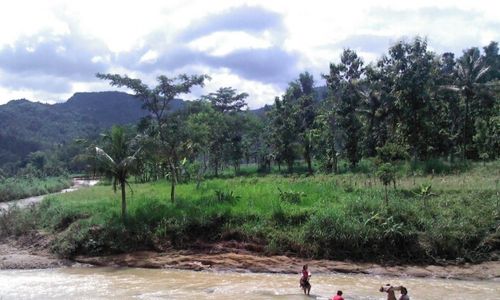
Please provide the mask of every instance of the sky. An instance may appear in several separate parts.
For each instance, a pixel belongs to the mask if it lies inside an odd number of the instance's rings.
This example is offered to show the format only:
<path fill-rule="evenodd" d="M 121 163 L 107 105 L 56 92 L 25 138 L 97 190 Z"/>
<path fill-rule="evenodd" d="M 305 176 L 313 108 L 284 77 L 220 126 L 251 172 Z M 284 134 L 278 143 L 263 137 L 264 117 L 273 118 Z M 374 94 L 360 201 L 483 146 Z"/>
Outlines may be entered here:
<path fill-rule="evenodd" d="M 252 109 L 273 103 L 275 97 L 281 95 L 289 82 L 295 80 L 301 72 L 307 71 L 313 74 L 318 86 L 325 85 L 320 74 L 327 73 L 331 62 L 336 63 L 344 48 L 355 49 L 366 63 L 374 62 L 399 40 L 411 40 L 417 35 L 427 38 L 430 49 L 436 53 L 453 52 L 459 56 L 464 48 L 485 46 L 491 41 L 500 41 L 500 1 L 460 1 L 434 0 L 413 1 L 393 0 L 347 1 L 213 0 L 126 1 L 102 0 L 97 1 L 18 0 L 0 2 L 0 104 L 22 98 L 45 103 L 63 102 L 76 92 L 118 90 L 107 82 L 95 78 L 96 73 L 116 73 L 142 79 L 146 83 L 154 87 L 158 75 L 175 76 L 179 74 L 209 74 L 212 79 L 202 88 L 195 88 L 191 94 L 180 96 L 185 99 L 196 99 L 227 85 L 250 95 L 247 101 Z"/>

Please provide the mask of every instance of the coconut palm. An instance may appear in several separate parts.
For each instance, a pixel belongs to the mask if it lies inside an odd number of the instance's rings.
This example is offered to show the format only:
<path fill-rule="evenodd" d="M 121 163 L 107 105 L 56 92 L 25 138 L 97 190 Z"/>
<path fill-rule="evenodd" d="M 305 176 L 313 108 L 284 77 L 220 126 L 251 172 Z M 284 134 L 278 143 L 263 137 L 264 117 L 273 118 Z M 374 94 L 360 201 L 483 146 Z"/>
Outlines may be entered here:
<path fill-rule="evenodd" d="M 109 142 L 109 148 L 108 153 L 101 148 L 95 146 L 96 157 L 102 162 L 106 172 L 112 177 L 113 183 L 113 189 L 116 193 L 118 184 L 121 190 L 121 196 L 122 200 L 121 205 L 121 212 L 123 219 L 126 214 L 126 185 L 130 186 L 130 185 L 127 179 L 135 164 L 140 148 L 131 155 L 130 156 L 131 148 L 131 143 L 127 139 L 123 127 L 113 126 L 109 135 L 104 136 Z"/>
<path fill-rule="evenodd" d="M 467 147 L 472 137 L 469 133 L 470 106 L 478 88 L 486 85 L 483 82 L 483 78 L 488 72 L 490 68 L 485 64 L 484 59 L 480 54 L 479 49 L 475 48 L 472 48 L 465 51 L 462 57 L 457 60 L 455 73 L 456 77 L 455 84 L 446 86 L 447 89 L 460 92 L 464 100 L 464 114 L 462 130 L 463 138 L 463 157 L 465 158 Z"/>

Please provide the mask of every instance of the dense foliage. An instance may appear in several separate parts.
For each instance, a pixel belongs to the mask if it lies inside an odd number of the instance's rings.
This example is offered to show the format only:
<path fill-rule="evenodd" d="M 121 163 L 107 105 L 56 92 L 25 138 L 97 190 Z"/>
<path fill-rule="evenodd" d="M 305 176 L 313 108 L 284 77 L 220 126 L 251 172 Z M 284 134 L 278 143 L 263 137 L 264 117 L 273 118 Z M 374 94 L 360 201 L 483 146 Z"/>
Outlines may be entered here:
<path fill-rule="evenodd" d="M 176 78 L 158 77 L 159 85 L 151 90 L 139 80 L 119 75 L 97 75 L 103 79 L 110 80 L 111 84 L 130 87 L 151 114 L 138 125 L 137 134 L 150 137 L 142 140 L 145 146 L 152 143 L 156 147 L 145 147 L 140 173 L 143 180 L 172 177 L 172 199 L 174 199 L 174 184 L 179 181 L 203 178 L 209 176 L 219 176 L 222 169 L 232 166 L 237 174 L 240 163 L 256 162 L 262 172 L 270 171 L 273 162 L 280 169 L 284 164 L 288 173 L 293 172 L 295 164 L 302 160 L 306 163 L 308 175 L 312 175 L 315 171 L 336 172 L 339 159 L 350 161 L 350 168 L 354 170 L 362 158 L 377 157 L 380 166 L 389 171 L 389 165 L 399 160 L 411 159 L 414 163 L 436 158 L 444 158 L 452 162 L 456 160 L 495 160 L 500 152 L 500 113 L 499 56 L 497 43 L 493 42 L 481 51 L 477 48 L 466 49 L 457 60 L 450 52 L 440 56 L 428 50 L 427 41 L 417 37 L 411 42 L 402 41 L 395 44 L 377 62 L 366 65 L 353 49 L 345 49 L 338 64 L 332 63 L 328 74 L 323 75 L 328 93 L 323 100 L 318 93 L 325 89 L 316 88 L 313 76 L 307 72 L 300 74 L 296 80 L 290 82 L 286 90 L 263 115 L 243 110 L 247 93 L 239 93 L 233 88 L 226 87 L 202 97 L 182 110 L 170 110 L 169 103 L 177 94 L 188 92 L 193 85 L 202 85 L 207 76 L 192 76 L 182 75 Z"/>

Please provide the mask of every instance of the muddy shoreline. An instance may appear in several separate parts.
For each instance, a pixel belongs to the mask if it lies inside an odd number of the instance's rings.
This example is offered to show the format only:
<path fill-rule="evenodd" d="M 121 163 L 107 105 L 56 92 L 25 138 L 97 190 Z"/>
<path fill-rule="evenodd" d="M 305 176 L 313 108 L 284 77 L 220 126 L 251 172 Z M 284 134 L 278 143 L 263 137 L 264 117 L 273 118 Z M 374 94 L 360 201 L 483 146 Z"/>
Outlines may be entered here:
<path fill-rule="evenodd" d="M 437 278 L 468 280 L 491 280 L 500 281 L 500 261 L 492 261 L 475 264 L 449 265 L 445 266 L 431 265 L 403 265 L 385 266 L 374 263 L 361 263 L 345 261 L 315 260 L 284 256 L 266 256 L 246 250 L 228 248 L 218 244 L 211 250 L 167 250 L 162 252 L 148 251 L 138 251 L 129 253 L 103 256 L 77 256 L 71 260 L 56 258 L 50 251 L 50 236 L 35 235 L 17 239 L 8 238 L 0 241 L 0 269 L 38 269 L 80 265 L 145 268 L 172 269 L 192 270 L 196 271 L 273 273 L 288 274 L 296 274 L 304 264 L 308 263 L 315 274 L 345 273 L 402 277 Z"/>

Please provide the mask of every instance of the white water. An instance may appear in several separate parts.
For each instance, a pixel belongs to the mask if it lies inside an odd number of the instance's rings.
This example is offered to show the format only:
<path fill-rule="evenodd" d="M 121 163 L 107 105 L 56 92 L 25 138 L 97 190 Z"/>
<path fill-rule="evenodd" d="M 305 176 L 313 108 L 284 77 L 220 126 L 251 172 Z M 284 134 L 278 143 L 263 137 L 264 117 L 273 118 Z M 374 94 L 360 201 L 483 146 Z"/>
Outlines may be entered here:
<path fill-rule="evenodd" d="M 392 278 L 375 276 L 334 274 L 334 275 L 313 275 L 311 297 L 303 296 L 298 286 L 298 275 L 222 273 L 130 268 L 96 268 L 75 267 L 69 268 L 38 270 L 0 270 L 0 299 L 128 299 L 237 299 L 241 300 L 260 299 L 328 299 L 339 289 L 343 290 L 345 299 L 374 300 L 385 299 L 386 295 L 378 291 L 379 286 L 386 283 L 407 286 L 411 300 L 424 300 L 459 299 L 496 300 L 500 299 L 500 281 L 467 281 L 436 279 L 406 278 Z"/>

